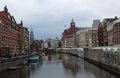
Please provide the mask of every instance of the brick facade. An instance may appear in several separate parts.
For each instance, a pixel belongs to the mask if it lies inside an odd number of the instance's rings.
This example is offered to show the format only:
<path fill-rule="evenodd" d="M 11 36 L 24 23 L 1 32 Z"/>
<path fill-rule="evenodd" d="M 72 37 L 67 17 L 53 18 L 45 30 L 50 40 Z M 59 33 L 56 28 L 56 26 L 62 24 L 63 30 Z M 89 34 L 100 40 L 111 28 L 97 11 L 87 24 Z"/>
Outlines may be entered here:
<path fill-rule="evenodd" d="M 20 24 L 15 23 L 17 22 L 16 21 L 12 15 L 11 17 L 11 15 L 8 11 L 7 7 L 5 6 L 3 11 L 0 11 L 0 42 L 1 40 L 0 44 L 0 48 L 1 46 L 0 51 L 0 56 L 8 56 L 16 54 L 21 54 L 19 53 L 23 52 L 24 46 L 24 33 L 23 24 L 22 20 Z"/>
<path fill-rule="evenodd" d="M 114 21 L 118 19 L 115 15 L 115 18 L 105 18 L 100 24 L 98 28 L 98 45 L 101 46 L 106 46 L 110 45 L 108 46 L 113 45 L 112 42 L 112 36 L 113 32 L 112 34 L 112 28 L 111 28 Z M 109 41 L 111 42 L 108 42 Z"/>
<path fill-rule="evenodd" d="M 62 34 L 62 40 L 61 38 L 62 42 L 62 46 L 64 47 L 68 47 L 66 45 L 66 37 L 67 39 L 70 35 L 71 38 L 71 35 L 75 34 L 78 30 L 77 26 L 76 28 L 75 26 L 75 22 L 73 20 L 73 18 L 70 24 L 70 28 L 64 30 L 64 32 Z"/>
<path fill-rule="evenodd" d="M 100 23 L 98 29 L 98 44 L 99 46 L 103 46 L 104 45 L 103 40 L 103 28 L 102 23 Z"/>

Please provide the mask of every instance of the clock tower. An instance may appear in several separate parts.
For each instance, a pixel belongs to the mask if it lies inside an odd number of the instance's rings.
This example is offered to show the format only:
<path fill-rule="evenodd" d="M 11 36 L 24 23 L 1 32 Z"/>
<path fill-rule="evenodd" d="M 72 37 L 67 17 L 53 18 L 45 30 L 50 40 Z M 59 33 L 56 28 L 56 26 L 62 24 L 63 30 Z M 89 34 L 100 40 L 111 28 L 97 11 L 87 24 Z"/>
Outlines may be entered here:
<path fill-rule="evenodd" d="M 34 41 L 34 37 L 33 30 L 31 28 L 30 37 L 30 44 Z"/>
<path fill-rule="evenodd" d="M 75 28 L 75 23 L 73 19 L 72 18 L 71 25 L 70 23 L 71 28 Z"/>

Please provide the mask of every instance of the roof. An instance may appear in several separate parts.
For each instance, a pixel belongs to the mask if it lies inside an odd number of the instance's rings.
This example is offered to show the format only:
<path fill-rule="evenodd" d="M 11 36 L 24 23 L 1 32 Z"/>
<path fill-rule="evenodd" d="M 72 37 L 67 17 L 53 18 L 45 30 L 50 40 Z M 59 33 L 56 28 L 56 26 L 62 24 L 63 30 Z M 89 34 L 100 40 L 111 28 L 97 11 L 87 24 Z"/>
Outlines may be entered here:
<path fill-rule="evenodd" d="M 112 23 L 115 24 L 120 22 L 120 18 L 116 20 Z"/>
<path fill-rule="evenodd" d="M 88 29 L 92 29 L 92 27 L 79 27 L 78 30 Z"/>
<path fill-rule="evenodd" d="M 102 21 L 112 22 L 118 19 L 119 18 L 114 17 L 116 18 L 106 18 Z"/>

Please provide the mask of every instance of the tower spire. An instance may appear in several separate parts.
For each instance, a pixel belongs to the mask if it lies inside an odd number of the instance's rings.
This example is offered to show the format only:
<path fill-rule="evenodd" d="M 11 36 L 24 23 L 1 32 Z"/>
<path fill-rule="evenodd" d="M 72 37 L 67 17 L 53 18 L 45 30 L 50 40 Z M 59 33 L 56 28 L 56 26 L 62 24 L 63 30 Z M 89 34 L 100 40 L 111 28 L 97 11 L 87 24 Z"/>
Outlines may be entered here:
<path fill-rule="evenodd" d="M 34 37 L 33 30 L 31 27 L 30 38 L 30 39 L 31 44 L 34 40 Z"/>
<path fill-rule="evenodd" d="M 74 19 L 72 17 L 72 22 L 74 22 Z"/>
<path fill-rule="evenodd" d="M 6 13 L 8 12 L 7 5 L 5 5 L 4 10 Z"/>
<path fill-rule="evenodd" d="M 72 17 L 71 26 L 73 29 L 75 27 L 75 23 L 73 18 Z"/>

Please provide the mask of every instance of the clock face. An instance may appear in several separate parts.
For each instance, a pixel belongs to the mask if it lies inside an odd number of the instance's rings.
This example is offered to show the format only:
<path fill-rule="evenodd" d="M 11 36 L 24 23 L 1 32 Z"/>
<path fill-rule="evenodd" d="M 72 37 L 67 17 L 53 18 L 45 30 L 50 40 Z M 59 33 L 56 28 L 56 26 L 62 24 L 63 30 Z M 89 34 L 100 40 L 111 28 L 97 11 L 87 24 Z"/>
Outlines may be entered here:
<path fill-rule="evenodd" d="M 74 25 L 74 23 L 71 24 Z"/>

